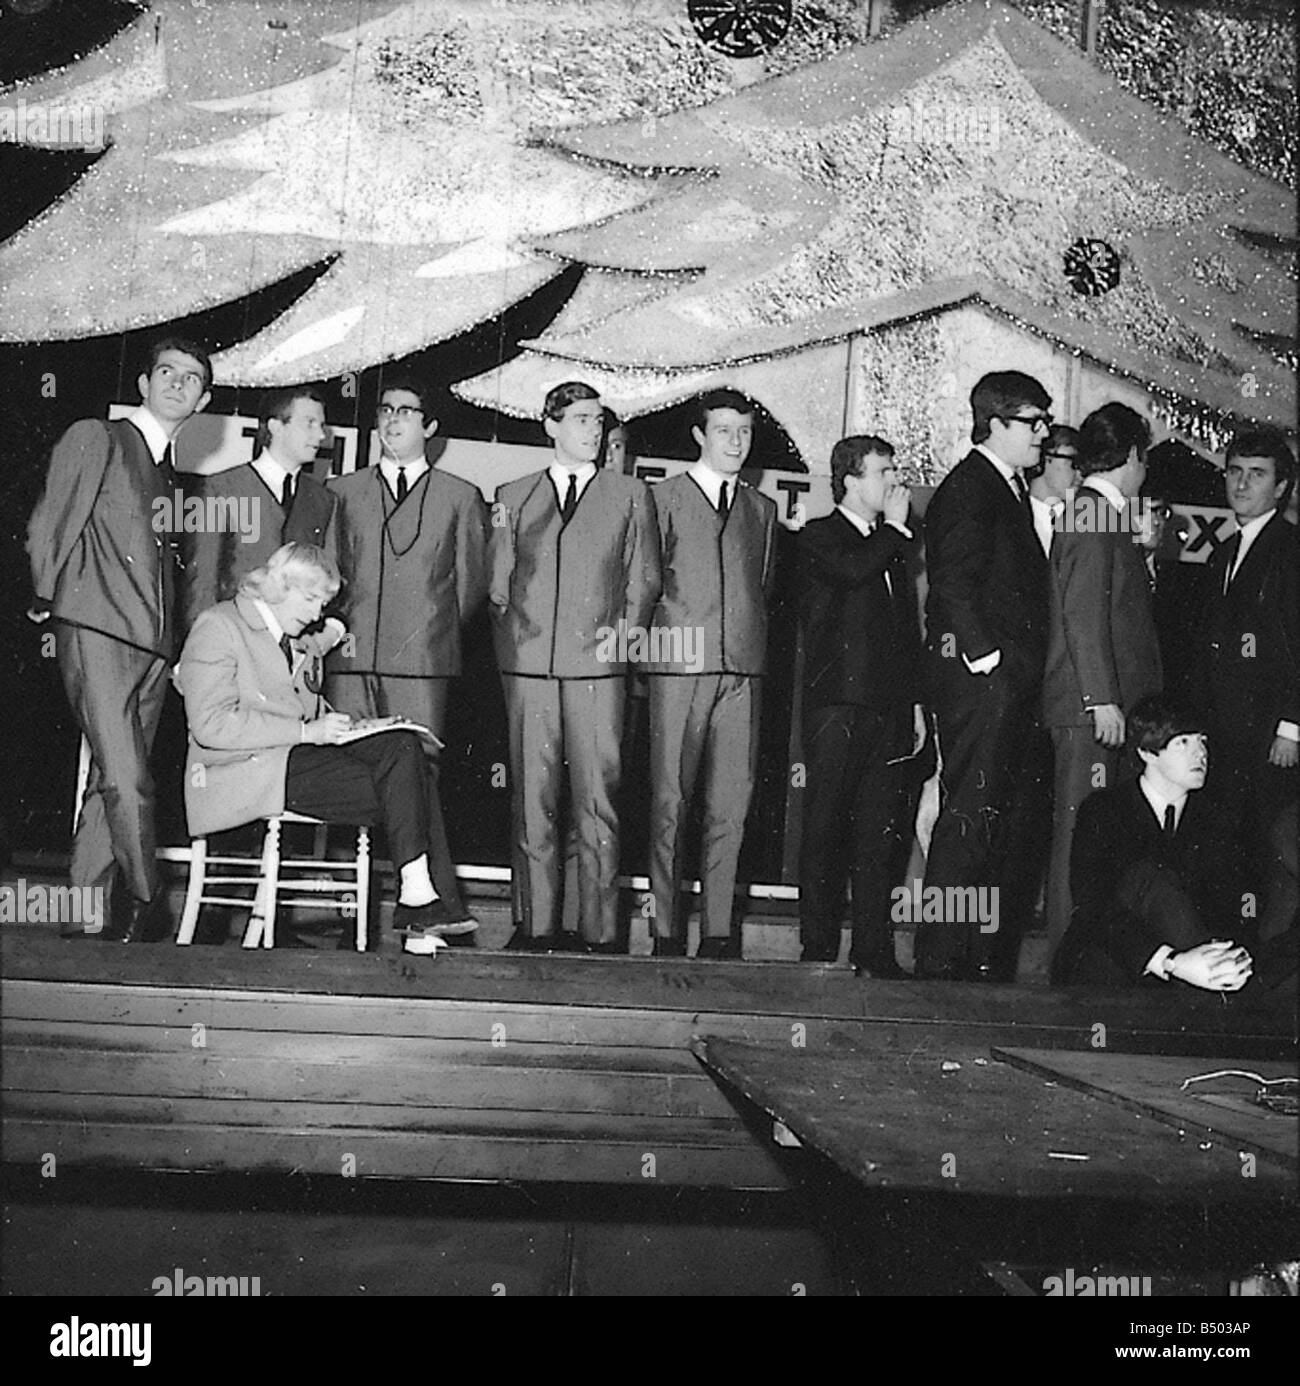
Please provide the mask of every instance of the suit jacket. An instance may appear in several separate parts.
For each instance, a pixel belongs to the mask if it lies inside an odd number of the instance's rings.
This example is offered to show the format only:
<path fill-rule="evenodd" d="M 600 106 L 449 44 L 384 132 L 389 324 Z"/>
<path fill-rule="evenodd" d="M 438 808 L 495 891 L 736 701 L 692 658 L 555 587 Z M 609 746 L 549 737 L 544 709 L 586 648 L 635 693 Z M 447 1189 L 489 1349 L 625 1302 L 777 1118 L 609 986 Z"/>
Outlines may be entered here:
<path fill-rule="evenodd" d="M 839 510 L 804 526 L 797 535 L 801 579 L 800 608 L 804 638 L 803 707 L 807 709 L 847 703 L 882 710 L 919 702 L 918 674 L 920 634 L 912 560 L 918 544 L 885 522 L 865 537 Z"/>
<path fill-rule="evenodd" d="M 1051 618 L 1043 690 L 1044 717 L 1049 726 L 1090 726 L 1088 709 L 1111 703 L 1128 712 L 1139 699 L 1162 689 L 1162 665 L 1143 550 L 1133 542 L 1133 534 L 1118 528 L 1119 515 L 1106 497 L 1085 483 L 1071 500 L 1061 528 L 1053 537 L 1051 560 Z"/>
<path fill-rule="evenodd" d="M 327 488 L 338 499 L 330 540 L 345 583 L 334 608 L 354 638 L 354 653 L 349 659 L 341 646 L 329 658 L 330 672 L 447 678 L 461 672 L 461 628 L 486 596 L 486 510 L 477 486 L 430 467 L 398 507 L 377 465 L 330 481 Z"/>
<path fill-rule="evenodd" d="M 1208 697 L 1216 731 L 1231 727 L 1245 739 L 1263 739 L 1275 732 L 1279 719 L 1300 723 L 1300 595 L 1297 590 L 1300 549 L 1296 531 L 1278 512 L 1265 524 L 1247 552 L 1225 596 L 1223 589 L 1229 545 L 1221 545 L 1207 565 L 1198 685 Z"/>
<path fill-rule="evenodd" d="M 43 493 L 29 519 L 27 543 L 37 607 L 48 609 L 58 620 L 97 631 L 169 660 L 175 648 L 173 613 L 177 557 L 169 520 L 176 484 L 169 466 L 155 464 L 142 434 L 126 419 L 110 423 L 89 419 L 74 424 L 55 445 Z"/>
<path fill-rule="evenodd" d="M 1089 795 L 1080 807 L 1072 845 L 1070 875 L 1074 914 L 1054 963 L 1054 975 L 1067 979 L 1083 953 L 1091 948 L 1102 953 L 1127 977 L 1136 983 L 1152 955 L 1166 942 L 1178 952 L 1206 941 L 1233 916 L 1221 867 L 1223 854 L 1216 841 L 1214 810 L 1203 789 L 1189 794 L 1177 832 L 1167 837 L 1135 779 Z M 1142 861 L 1170 869 L 1200 913 L 1206 928 L 1196 932 L 1185 929 L 1173 937 L 1161 937 L 1115 898 L 1124 874 Z"/>
<path fill-rule="evenodd" d="M 278 548 L 291 541 L 327 548 L 336 499 L 322 484 L 304 472 L 299 472 L 293 504 L 287 520 L 278 497 L 274 496 L 250 463 L 194 480 L 194 492 L 201 497 L 253 503 L 258 521 L 256 540 L 248 542 L 233 528 L 184 535 L 183 544 L 186 574 L 183 609 L 184 627 L 188 631 L 199 613 L 218 602 L 233 599 L 244 575 L 264 564 Z"/>
<path fill-rule="evenodd" d="M 663 584 L 652 627 L 670 632 L 694 629 L 703 632 L 702 667 L 686 670 L 674 658 L 646 662 L 647 674 L 716 674 L 761 675 L 765 670 L 768 619 L 766 599 L 772 581 L 775 559 L 776 505 L 743 480 L 736 487 L 725 525 L 701 488 L 686 472 L 657 483 L 654 494 L 662 561 Z"/>
<path fill-rule="evenodd" d="M 183 696 L 190 733 L 185 784 L 185 801 L 191 834 L 202 836 L 283 811 L 289 751 L 301 743 L 301 725 L 327 710 L 321 698 L 306 687 L 303 660 L 292 675 L 282 652 L 250 598 L 239 596 L 201 612 L 187 639 L 180 660 L 177 682 Z"/>
<path fill-rule="evenodd" d="M 502 486 L 497 492 L 489 541 L 490 599 L 498 665 L 504 675 L 591 679 L 624 675 L 628 664 L 610 656 L 621 652 L 608 633 L 646 624 L 661 584 L 651 496 L 644 481 L 600 468 L 582 493 L 570 523 L 563 524 L 555 489 L 545 469 Z"/>
<path fill-rule="evenodd" d="M 1019 503 L 1008 484 L 983 454 L 974 450 L 946 475 L 931 499 L 924 519 L 929 585 L 926 610 L 927 646 L 946 672 L 953 659 L 974 661 L 998 649 L 1002 652 L 999 669 L 1019 685 L 1032 685 L 1041 681 L 1048 634 L 1048 565 L 1027 507 Z"/>

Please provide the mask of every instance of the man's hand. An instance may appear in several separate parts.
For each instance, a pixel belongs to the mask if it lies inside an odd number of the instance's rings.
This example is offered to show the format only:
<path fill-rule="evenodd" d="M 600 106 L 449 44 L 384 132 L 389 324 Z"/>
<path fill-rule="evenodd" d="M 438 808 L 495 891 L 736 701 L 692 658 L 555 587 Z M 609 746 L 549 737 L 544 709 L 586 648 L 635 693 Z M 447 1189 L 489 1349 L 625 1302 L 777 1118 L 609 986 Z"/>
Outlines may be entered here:
<path fill-rule="evenodd" d="M 885 491 L 883 506 L 883 513 L 886 521 L 906 526 L 910 508 L 910 492 L 908 486 L 894 481 L 888 485 Z"/>
<path fill-rule="evenodd" d="M 919 753 L 925 742 L 928 729 L 927 722 L 922 704 L 916 703 L 913 708 L 914 718 L 914 741 L 911 753 L 914 756 Z"/>
<path fill-rule="evenodd" d="M 339 744 L 352 726 L 352 719 L 344 713 L 330 712 L 303 724 L 302 739 L 304 743 L 322 745 Z"/>
<path fill-rule="evenodd" d="M 346 637 L 346 627 L 336 617 L 327 617 L 320 630 L 301 634 L 295 638 L 296 646 L 311 657 L 322 659 Z"/>
<path fill-rule="evenodd" d="M 1192 986 L 1213 991 L 1238 991 L 1252 975 L 1252 961 L 1248 952 L 1231 941 L 1215 940 L 1171 956 L 1166 965 L 1170 975 Z"/>
<path fill-rule="evenodd" d="M 1271 765 L 1281 768 L 1293 768 L 1300 762 L 1300 742 L 1279 735 L 1274 738 L 1269 753 L 1268 760 Z"/>
<path fill-rule="evenodd" d="M 1123 746 L 1126 731 L 1124 715 L 1118 704 L 1099 705 L 1089 709 L 1094 718 L 1094 736 L 1096 741 L 1109 748 L 1115 749 Z"/>

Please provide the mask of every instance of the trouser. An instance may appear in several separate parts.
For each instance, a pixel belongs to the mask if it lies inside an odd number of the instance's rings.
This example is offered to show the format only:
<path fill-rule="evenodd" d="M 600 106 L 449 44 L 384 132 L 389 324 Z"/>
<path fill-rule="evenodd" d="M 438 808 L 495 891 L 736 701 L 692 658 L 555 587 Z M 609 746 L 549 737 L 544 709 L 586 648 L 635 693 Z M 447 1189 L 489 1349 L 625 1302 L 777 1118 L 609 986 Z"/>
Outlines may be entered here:
<path fill-rule="evenodd" d="M 399 870 L 428 851 L 428 797 L 426 761 L 419 738 L 412 732 L 386 732 L 345 745 L 299 745 L 290 751 L 286 770 L 285 809 L 335 823 L 362 823 L 384 827 L 394 868 Z"/>
<path fill-rule="evenodd" d="M 738 862 L 757 769 L 761 689 L 757 678 L 727 674 L 650 677 L 652 811 L 651 826 L 651 881 L 655 912 L 655 937 L 685 940 L 685 916 L 680 897 L 687 829 L 697 782 L 703 777 L 703 844 L 700 867 L 702 892 L 701 937 L 727 938 L 731 933 Z"/>
<path fill-rule="evenodd" d="M 806 765 L 799 872 L 801 937 L 805 959 L 833 960 L 838 954 L 846 878 L 852 882 L 852 963 L 869 967 L 895 962 L 891 910 L 892 872 L 904 831 L 910 836 L 912 825 L 903 817 L 909 797 L 897 760 L 910 750 L 912 734 L 911 706 L 881 710 L 846 704 L 808 709 L 804 716 L 803 753 Z"/>
<path fill-rule="evenodd" d="M 580 933 L 590 943 L 611 943 L 617 940 L 619 839 L 615 802 L 620 782 L 620 742 L 625 691 L 622 677 L 592 680 L 540 678 L 506 675 L 503 681 L 509 735 L 512 815 L 512 889 L 515 920 L 529 938 L 552 937 L 560 926 L 562 910 L 564 781 L 568 782 L 567 809 L 576 842 Z"/>
<path fill-rule="evenodd" d="M 151 900 L 158 888 L 156 857 L 155 792 L 149 759 L 163 706 L 167 684 L 167 664 L 163 658 L 99 632 L 60 623 L 55 641 L 60 671 L 71 708 L 91 751 L 89 777 L 74 836 L 70 868 L 71 885 L 110 890 L 115 870 L 120 869 L 123 880 L 137 901 Z"/>
<path fill-rule="evenodd" d="M 441 740 L 445 726 L 449 679 L 443 678 L 410 678 L 370 673 L 332 673 L 327 691 L 332 706 L 355 717 L 402 716 L 426 726 Z M 428 763 L 428 799 L 427 816 L 429 827 L 428 853 L 431 878 L 438 895 L 458 917 L 466 912 L 448 842 L 440 792 L 439 752 L 427 742 L 421 741 Z"/>

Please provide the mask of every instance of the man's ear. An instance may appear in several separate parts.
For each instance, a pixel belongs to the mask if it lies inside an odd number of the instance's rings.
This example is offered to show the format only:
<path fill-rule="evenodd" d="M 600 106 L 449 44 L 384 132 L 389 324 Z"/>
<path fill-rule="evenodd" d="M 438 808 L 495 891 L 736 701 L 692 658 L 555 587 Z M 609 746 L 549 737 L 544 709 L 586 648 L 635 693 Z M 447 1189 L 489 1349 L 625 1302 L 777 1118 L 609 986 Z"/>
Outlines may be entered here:
<path fill-rule="evenodd" d="M 142 401 L 146 399 L 148 394 L 149 376 L 148 372 L 142 372 L 138 378 L 137 384 Z"/>
<path fill-rule="evenodd" d="M 194 413 L 202 412 L 211 400 L 211 390 L 204 392 L 195 406 Z"/>
<path fill-rule="evenodd" d="M 438 427 L 438 420 L 434 417 L 426 426 L 422 434 L 426 440 L 432 438 L 437 431 Z"/>
<path fill-rule="evenodd" d="M 706 441 L 705 435 L 701 430 L 698 425 L 692 425 L 691 430 L 691 434 L 697 446 L 703 451 L 705 447 Z"/>
<path fill-rule="evenodd" d="M 544 416 L 543 421 L 545 431 L 548 437 L 554 440 L 556 436 L 556 421 L 548 416 Z"/>

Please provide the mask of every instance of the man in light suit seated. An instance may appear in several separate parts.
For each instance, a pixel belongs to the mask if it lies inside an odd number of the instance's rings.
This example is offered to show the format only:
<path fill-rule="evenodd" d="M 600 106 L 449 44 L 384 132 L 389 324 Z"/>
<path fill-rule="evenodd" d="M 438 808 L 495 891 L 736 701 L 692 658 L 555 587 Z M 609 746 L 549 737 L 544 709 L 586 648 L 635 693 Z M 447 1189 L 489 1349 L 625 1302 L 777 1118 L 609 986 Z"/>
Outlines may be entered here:
<path fill-rule="evenodd" d="M 1126 729 L 1143 767 L 1141 777 L 1091 794 L 1079 809 L 1071 853 L 1072 920 L 1053 961 L 1052 982 L 1111 986 L 1176 980 L 1200 989 L 1225 992 L 1241 990 L 1253 972 L 1251 953 L 1224 935 L 1240 933 L 1243 921 L 1226 888 L 1216 815 L 1202 792 L 1209 761 L 1203 725 L 1161 695 L 1148 695 L 1132 707 Z"/>
<path fill-rule="evenodd" d="M 475 925 L 454 921 L 435 891 L 429 873 L 427 768 L 420 740 L 414 732 L 395 730 L 342 744 L 353 729 L 352 718 L 336 712 L 308 685 L 309 661 L 295 641 L 340 588 L 338 569 L 324 551 L 311 545 L 289 543 L 243 578 L 234 600 L 220 602 L 198 615 L 184 647 L 177 675 L 190 729 L 185 794 L 190 830 L 200 837 L 288 810 L 330 822 L 382 824 L 400 881 L 393 923 L 408 952 L 433 953 L 440 944 L 439 934 L 471 930 Z"/>

